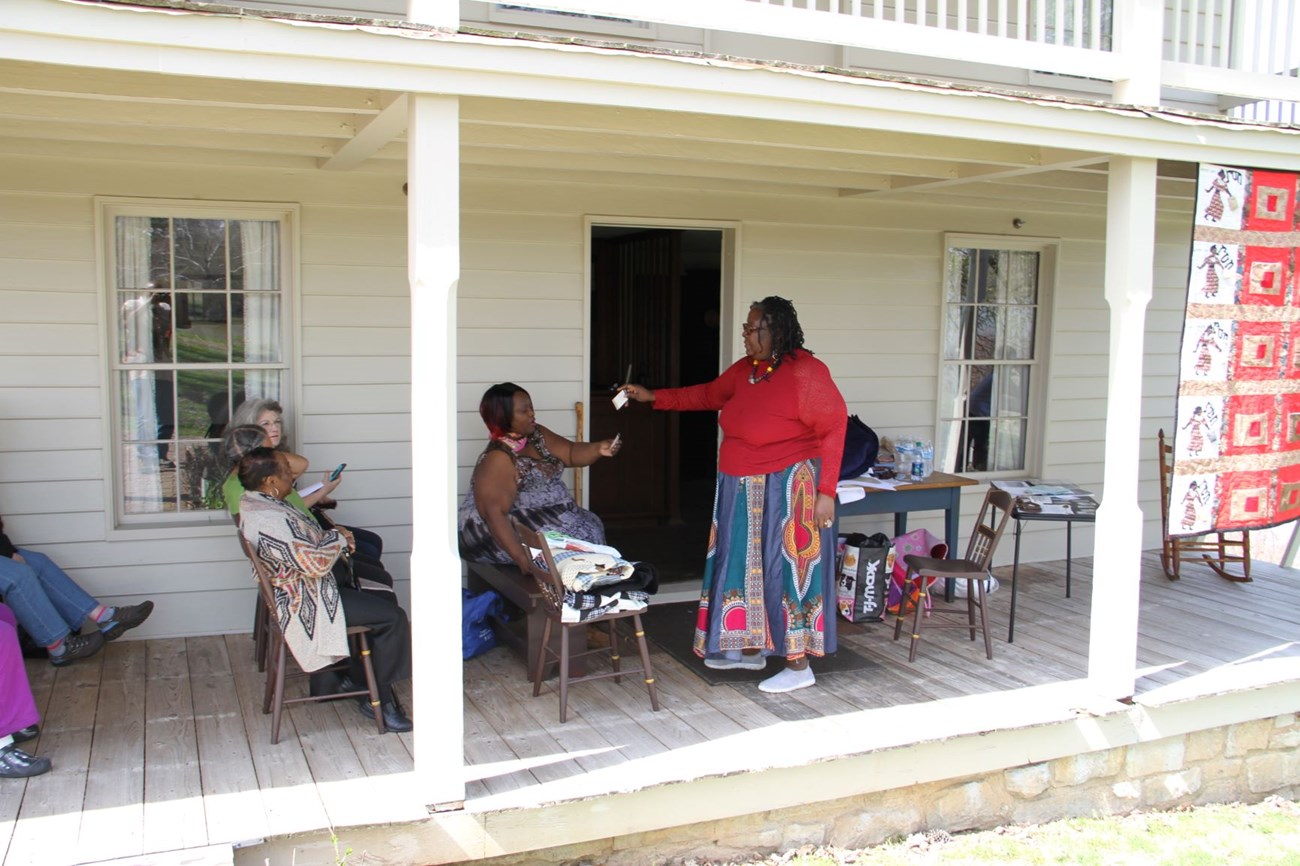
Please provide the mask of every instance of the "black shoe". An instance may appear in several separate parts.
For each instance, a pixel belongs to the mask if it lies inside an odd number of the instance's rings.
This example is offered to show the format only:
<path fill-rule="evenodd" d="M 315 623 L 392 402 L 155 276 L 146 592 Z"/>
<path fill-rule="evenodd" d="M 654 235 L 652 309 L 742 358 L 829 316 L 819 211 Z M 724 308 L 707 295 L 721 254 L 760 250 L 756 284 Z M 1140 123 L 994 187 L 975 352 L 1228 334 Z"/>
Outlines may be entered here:
<path fill-rule="evenodd" d="M 58 655 L 50 654 L 50 662 L 57 667 L 65 666 L 80 659 L 93 656 L 103 648 L 105 641 L 103 634 L 97 630 L 84 635 L 76 634 L 69 634 L 63 641 L 64 652 Z"/>
<path fill-rule="evenodd" d="M 43 774 L 51 769 L 51 760 L 46 757 L 36 757 L 25 752 L 13 745 L 0 749 L 0 778 L 27 778 Z"/>
<path fill-rule="evenodd" d="M 14 744 L 20 744 L 34 739 L 40 735 L 39 725 L 33 724 L 13 733 L 12 735 Z"/>
<path fill-rule="evenodd" d="M 395 700 L 381 704 L 381 716 L 387 732 L 409 732 L 413 730 L 413 724 Z M 370 700 L 366 697 L 357 698 L 357 705 L 361 714 L 373 722 L 373 715 Z"/>
<path fill-rule="evenodd" d="M 101 633 L 105 641 L 113 641 L 125 632 L 142 624 L 150 615 L 154 608 L 153 601 L 146 601 L 138 605 L 116 607 L 113 619 L 100 628 Z"/>

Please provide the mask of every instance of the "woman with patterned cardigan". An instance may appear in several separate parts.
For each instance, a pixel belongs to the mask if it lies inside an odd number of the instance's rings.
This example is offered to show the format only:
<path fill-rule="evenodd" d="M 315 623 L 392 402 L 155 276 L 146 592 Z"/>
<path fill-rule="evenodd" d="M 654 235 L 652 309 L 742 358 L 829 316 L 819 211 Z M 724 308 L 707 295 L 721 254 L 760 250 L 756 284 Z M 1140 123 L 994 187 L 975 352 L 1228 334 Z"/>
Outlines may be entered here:
<path fill-rule="evenodd" d="M 240 503 L 240 532 L 261 562 L 275 575 L 272 582 L 276 613 L 288 647 L 303 670 L 312 672 L 350 656 L 345 632 L 348 624 L 370 626 L 373 665 L 385 724 L 389 731 L 410 731 L 414 727 L 393 692 L 392 683 L 411 676 L 409 622 L 403 609 L 387 597 L 338 587 L 331 570 L 335 562 L 351 542 L 336 529 L 324 529 L 283 500 L 292 488 L 294 473 L 285 454 L 263 446 L 246 453 L 238 465 L 239 480 L 245 491 Z M 357 683 L 363 682 L 360 666 L 354 658 L 351 679 Z M 363 698 L 357 702 L 364 716 L 371 717 L 370 703 Z M 351 691 L 354 687 L 344 682 L 338 690 Z"/>

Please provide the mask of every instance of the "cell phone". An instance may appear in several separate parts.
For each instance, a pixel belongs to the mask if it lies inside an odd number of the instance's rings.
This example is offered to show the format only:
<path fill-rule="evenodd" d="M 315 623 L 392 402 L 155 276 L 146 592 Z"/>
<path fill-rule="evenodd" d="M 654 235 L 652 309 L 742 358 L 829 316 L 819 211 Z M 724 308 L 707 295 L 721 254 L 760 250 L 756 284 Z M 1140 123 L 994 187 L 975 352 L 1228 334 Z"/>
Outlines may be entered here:
<path fill-rule="evenodd" d="M 616 448 L 620 445 L 621 441 L 621 432 L 615 434 L 616 435 L 613 441 L 612 445 Z"/>
<path fill-rule="evenodd" d="M 330 473 L 329 480 L 332 481 L 337 480 L 347 465 L 346 463 L 341 463 Z"/>

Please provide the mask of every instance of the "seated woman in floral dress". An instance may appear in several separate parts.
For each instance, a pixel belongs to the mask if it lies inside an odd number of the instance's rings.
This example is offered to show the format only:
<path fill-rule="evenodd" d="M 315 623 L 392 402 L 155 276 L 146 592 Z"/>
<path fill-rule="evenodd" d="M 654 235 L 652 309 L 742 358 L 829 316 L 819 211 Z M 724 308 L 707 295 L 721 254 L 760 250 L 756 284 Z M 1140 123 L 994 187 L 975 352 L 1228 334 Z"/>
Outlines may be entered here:
<path fill-rule="evenodd" d="M 475 468 L 469 489 L 458 511 L 460 553 L 465 560 L 514 565 L 525 571 L 529 566 L 511 524 L 512 518 L 535 530 L 553 529 L 590 542 L 605 544 L 604 526 L 599 517 L 578 505 L 562 479 L 565 468 L 592 465 L 601 458 L 617 455 L 622 443 L 615 439 L 592 442 L 573 442 L 537 424 L 530 395 L 517 384 L 506 382 L 488 388 L 480 402 L 480 412 L 491 437 Z"/>

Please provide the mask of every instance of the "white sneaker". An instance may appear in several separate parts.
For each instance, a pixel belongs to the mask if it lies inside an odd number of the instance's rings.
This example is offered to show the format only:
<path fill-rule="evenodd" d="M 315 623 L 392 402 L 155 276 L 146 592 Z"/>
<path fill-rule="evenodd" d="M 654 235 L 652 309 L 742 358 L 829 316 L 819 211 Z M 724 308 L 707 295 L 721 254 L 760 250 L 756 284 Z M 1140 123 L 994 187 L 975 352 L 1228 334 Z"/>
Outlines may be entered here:
<path fill-rule="evenodd" d="M 815 685 L 815 678 L 811 667 L 800 670 L 796 670 L 786 667 L 774 676 L 763 681 L 758 685 L 761 691 L 769 693 L 785 693 Z"/>
<path fill-rule="evenodd" d="M 750 670 L 760 670 L 766 668 L 766 658 L 760 654 L 741 654 L 739 658 L 705 658 L 704 663 L 707 668 L 718 670 L 733 670 L 737 669 Z"/>

